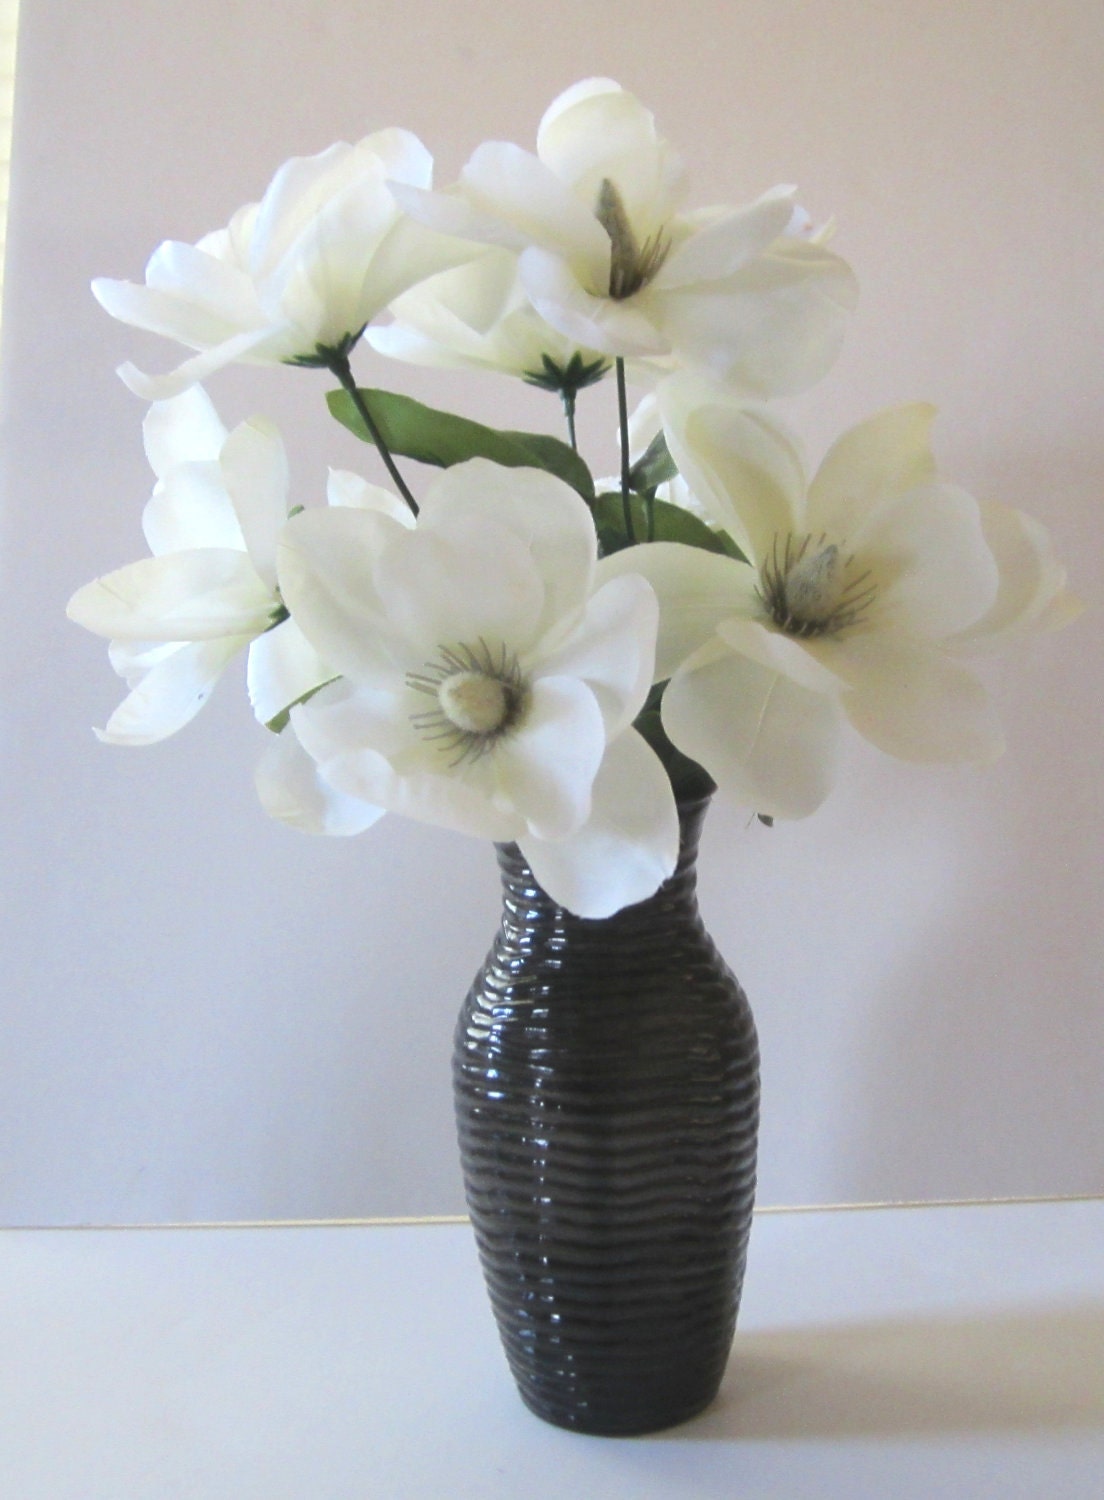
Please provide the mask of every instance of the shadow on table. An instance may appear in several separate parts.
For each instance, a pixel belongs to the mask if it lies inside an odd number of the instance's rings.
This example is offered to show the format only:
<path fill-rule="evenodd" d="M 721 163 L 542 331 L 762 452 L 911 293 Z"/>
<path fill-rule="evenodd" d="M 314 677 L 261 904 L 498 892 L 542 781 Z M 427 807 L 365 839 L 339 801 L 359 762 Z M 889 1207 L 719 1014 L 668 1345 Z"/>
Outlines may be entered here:
<path fill-rule="evenodd" d="M 1071 1428 L 1104 1428 L 1104 1305 L 1086 1305 L 957 1319 L 915 1318 L 772 1332 L 738 1333 L 718 1401 L 700 1418 L 663 1436 L 690 1439 L 756 1439 L 876 1437 Z"/>

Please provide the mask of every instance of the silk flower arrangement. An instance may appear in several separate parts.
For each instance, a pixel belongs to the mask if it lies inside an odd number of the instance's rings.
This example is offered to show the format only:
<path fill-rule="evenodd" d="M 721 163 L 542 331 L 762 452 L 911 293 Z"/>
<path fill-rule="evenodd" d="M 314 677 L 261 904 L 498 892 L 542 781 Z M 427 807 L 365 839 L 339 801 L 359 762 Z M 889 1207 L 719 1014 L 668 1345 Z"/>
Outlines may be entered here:
<path fill-rule="evenodd" d="M 990 762 L 1002 749 L 1001 729 L 971 658 L 1077 613 L 1044 529 L 1021 511 L 974 498 L 937 474 L 927 404 L 885 410 L 844 433 L 810 474 L 798 441 L 769 404 L 812 386 L 834 362 L 857 291 L 854 275 L 783 187 L 740 207 L 688 208 L 685 167 L 634 95 L 601 77 L 569 87 L 542 116 L 534 153 L 501 141 L 479 145 L 452 186 L 434 189 L 430 154 L 410 132 L 392 128 L 281 166 L 262 198 L 194 245 L 166 242 L 152 254 L 143 285 L 101 279 L 92 288 L 109 314 L 191 351 L 170 374 L 119 373 L 148 406 L 143 436 L 155 483 L 142 520 L 150 555 L 78 589 L 68 614 L 103 638 L 128 692 L 99 735 L 115 745 L 153 744 L 185 727 L 241 652 L 253 713 L 272 732 L 256 776 L 265 811 L 307 832 L 357 835 L 389 811 L 496 841 L 503 865 L 509 915 L 457 1030 L 458 1109 L 468 1195 L 501 1332 L 525 1401 L 551 1420 L 597 1432 L 645 1431 L 683 1419 L 712 1398 L 728 1355 L 750 1218 L 758 1089 L 754 1032 L 746 1002 L 691 911 L 692 811 L 716 789 L 767 821 L 811 815 L 829 794 L 846 732 L 903 761 Z M 226 430 L 202 384 L 233 361 L 328 371 L 332 415 L 379 451 L 389 485 L 331 470 L 324 497 L 292 484 L 282 436 L 262 415 Z M 496 430 L 356 381 L 350 361 L 362 341 L 396 361 L 518 377 L 560 398 L 567 436 Z M 575 405 L 601 383 L 615 387 L 621 473 L 597 482 L 576 447 Z M 627 1062 L 683 1011 L 693 1034 L 630 1077 Z M 557 1074 L 535 1026 L 537 1015 L 571 1032 L 570 1056 Z M 504 1081 L 518 1022 L 530 1051 L 514 1108 Z M 442 471 L 416 495 L 402 470 L 407 457 Z M 712 1265 L 673 1303 L 669 1292 L 692 1256 Z M 594 957 L 594 932 L 607 929 L 621 949 Z M 641 1224 L 659 1247 L 642 1271 Z M 677 906 L 686 925 L 669 941 L 663 923 Z M 657 980 L 669 948 L 680 967 Z"/>

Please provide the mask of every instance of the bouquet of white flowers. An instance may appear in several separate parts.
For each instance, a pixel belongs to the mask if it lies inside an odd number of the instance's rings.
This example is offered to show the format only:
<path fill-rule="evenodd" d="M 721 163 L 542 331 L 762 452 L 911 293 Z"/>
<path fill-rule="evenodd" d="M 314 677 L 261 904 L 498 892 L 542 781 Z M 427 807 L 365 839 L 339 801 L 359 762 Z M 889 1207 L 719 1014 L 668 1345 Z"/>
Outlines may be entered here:
<path fill-rule="evenodd" d="M 130 690 L 100 735 L 114 744 L 149 744 L 177 731 L 197 713 L 229 660 L 245 649 L 250 704 L 273 736 L 257 776 L 266 811 L 308 831 L 356 834 L 390 811 L 519 846 L 539 882 L 561 907 L 597 919 L 646 898 L 673 872 L 678 846 L 677 797 L 717 787 L 766 819 L 809 815 L 829 793 L 845 723 L 888 754 L 910 761 L 989 761 L 1002 747 L 993 707 L 966 659 L 1029 628 L 1059 625 L 1077 610 L 1042 527 L 1021 512 L 974 498 L 936 475 L 928 405 L 883 411 L 840 437 L 810 479 L 796 440 L 766 403 L 812 385 L 833 363 L 856 292 L 853 274 L 782 187 L 745 206 L 686 209 L 684 166 L 636 98 L 608 79 L 586 79 L 556 98 L 539 125 L 536 154 L 500 141 L 479 146 L 452 187 L 433 190 L 429 153 L 412 134 L 393 128 L 282 166 L 262 198 L 194 245 L 164 243 L 149 260 L 144 285 L 98 280 L 93 291 L 110 314 L 195 351 L 169 375 L 119 372 L 150 405 L 143 432 L 156 483 L 142 519 L 151 556 L 98 579 L 73 595 L 69 616 L 110 641 L 110 660 Z M 284 442 L 262 416 L 227 432 L 200 383 L 232 361 L 323 368 L 338 382 L 328 401 L 335 418 L 378 449 L 393 488 L 331 470 L 326 505 L 292 504 Z M 362 340 L 398 361 L 504 372 L 557 394 L 569 437 L 497 430 L 355 381 L 350 360 Z M 617 480 L 597 484 L 574 443 L 577 396 L 608 378 L 616 390 L 622 462 Z M 404 457 L 440 467 L 443 473 L 416 497 L 400 468 Z M 628 382 L 646 393 L 630 418 Z"/>

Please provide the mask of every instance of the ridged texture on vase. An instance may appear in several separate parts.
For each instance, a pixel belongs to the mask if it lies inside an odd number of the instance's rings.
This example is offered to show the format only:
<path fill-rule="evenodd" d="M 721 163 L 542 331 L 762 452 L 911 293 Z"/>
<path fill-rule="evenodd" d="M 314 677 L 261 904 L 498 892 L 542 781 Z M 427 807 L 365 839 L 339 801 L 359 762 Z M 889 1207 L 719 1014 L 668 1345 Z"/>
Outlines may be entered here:
<path fill-rule="evenodd" d="M 753 1021 L 745 996 L 702 927 L 694 894 L 697 841 L 707 802 L 683 808 L 683 844 L 678 871 L 653 897 L 600 922 L 579 919 L 557 907 L 539 888 L 515 845 L 499 847 L 505 897 L 502 928 L 460 1014 L 453 1057 L 457 1121 L 468 1202 L 499 1332 L 524 1402 L 551 1423 L 596 1433 L 625 1434 L 656 1430 L 688 1418 L 713 1400 L 729 1355 L 743 1275 L 754 1193 L 758 1099 L 758 1055 Z"/>

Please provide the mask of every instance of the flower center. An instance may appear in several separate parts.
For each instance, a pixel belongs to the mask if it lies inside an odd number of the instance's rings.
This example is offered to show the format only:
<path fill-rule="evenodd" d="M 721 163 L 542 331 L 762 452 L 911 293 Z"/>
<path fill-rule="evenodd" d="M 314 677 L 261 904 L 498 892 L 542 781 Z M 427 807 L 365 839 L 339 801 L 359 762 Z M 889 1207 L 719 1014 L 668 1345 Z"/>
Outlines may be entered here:
<path fill-rule="evenodd" d="M 776 535 L 770 561 L 761 567 L 759 595 L 771 619 L 782 631 L 800 638 L 837 634 L 861 621 L 878 593 L 869 569 L 856 572 L 854 555 L 845 555 L 839 544 L 807 535 L 800 539 L 789 533 L 783 545 Z"/>
<path fill-rule="evenodd" d="M 663 265 L 671 248 L 670 239 L 660 230 L 639 245 L 619 191 L 611 179 L 606 178 L 601 181 L 594 214 L 609 236 L 611 243 L 608 295 L 616 301 L 630 297 L 651 281 Z"/>
<path fill-rule="evenodd" d="M 412 724 L 422 737 L 436 743 L 442 752 L 451 755 L 450 767 L 479 758 L 490 750 L 498 740 L 513 729 L 523 716 L 527 694 L 519 663 L 503 644 L 494 652 L 481 637 L 475 646 L 439 647 L 438 659 L 426 663 L 424 671 L 407 673 L 407 686 L 434 699 L 432 708 L 410 715 Z"/>
<path fill-rule="evenodd" d="M 476 671 L 458 672 L 442 681 L 438 689 L 438 701 L 443 712 L 452 724 L 465 733 L 480 735 L 493 735 L 501 728 L 510 711 L 510 695 L 506 685 L 497 678 Z"/>

